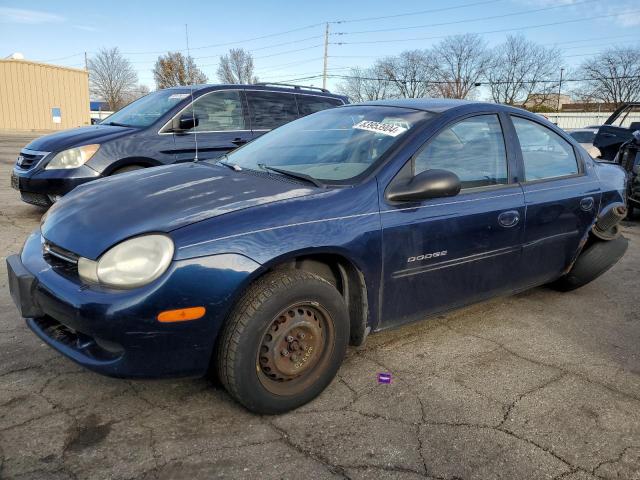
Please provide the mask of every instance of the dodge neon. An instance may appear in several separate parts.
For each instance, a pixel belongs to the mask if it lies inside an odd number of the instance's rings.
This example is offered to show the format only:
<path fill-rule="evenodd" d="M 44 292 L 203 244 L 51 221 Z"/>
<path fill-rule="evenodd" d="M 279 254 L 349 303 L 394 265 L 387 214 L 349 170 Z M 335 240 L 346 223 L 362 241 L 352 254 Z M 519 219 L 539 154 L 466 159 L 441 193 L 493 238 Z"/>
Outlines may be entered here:
<path fill-rule="evenodd" d="M 10 291 L 29 327 L 47 344 L 90 370 L 117 377 L 167 377 L 216 373 L 232 397 L 252 411 L 273 414 L 296 408 L 317 396 L 333 379 L 349 345 L 362 345 L 367 335 L 496 296 L 510 294 L 546 283 L 562 291 L 577 288 L 598 277 L 620 259 L 628 246 L 617 224 L 625 215 L 625 173 L 619 166 L 594 160 L 573 138 L 541 117 L 516 108 L 480 102 L 412 99 L 370 102 L 321 111 L 278 128 L 219 159 L 142 170 L 81 185 L 55 204 L 25 243 L 21 253 L 7 258 Z"/>

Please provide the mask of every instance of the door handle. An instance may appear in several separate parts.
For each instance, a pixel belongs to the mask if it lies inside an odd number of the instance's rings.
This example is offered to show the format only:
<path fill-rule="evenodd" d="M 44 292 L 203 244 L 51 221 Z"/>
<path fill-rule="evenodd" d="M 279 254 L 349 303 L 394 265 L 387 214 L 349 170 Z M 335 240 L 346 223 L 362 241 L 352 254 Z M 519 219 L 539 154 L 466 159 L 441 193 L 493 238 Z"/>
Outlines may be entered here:
<path fill-rule="evenodd" d="M 593 208 L 594 204 L 594 200 L 593 197 L 585 197 L 580 200 L 580 208 L 584 211 L 589 211 Z"/>
<path fill-rule="evenodd" d="M 236 146 L 240 146 L 247 143 L 247 141 L 246 139 L 238 138 L 234 138 L 236 139 L 232 140 L 232 143 L 236 145 Z"/>
<path fill-rule="evenodd" d="M 508 228 L 515 227 L 513 226 L 517 225 L 520 219 L 520 215 L 518 211 L 514 210 L 506 211 L 501 213 L 498 217 L 498 221 L 501 226 Z"/>

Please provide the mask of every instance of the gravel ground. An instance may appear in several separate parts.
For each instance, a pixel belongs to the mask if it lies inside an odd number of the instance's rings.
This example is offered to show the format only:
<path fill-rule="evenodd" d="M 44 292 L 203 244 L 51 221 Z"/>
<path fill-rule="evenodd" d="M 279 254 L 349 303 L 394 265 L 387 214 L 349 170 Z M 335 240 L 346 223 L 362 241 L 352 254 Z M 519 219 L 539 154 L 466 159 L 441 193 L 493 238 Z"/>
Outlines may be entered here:
<path fill-rule="evenodd" d="M 94 479 L 109 478 L 175 479 L 180 478 L 349 478 L 353 479 L 490 478 L 640 479 L 640 280 L 640 223 L 625 223 L 624 230 L 631 246 L 622 261 L 601 278 L 578 291 L 562 294 L 541 287 L 510 298 L 501 298 L 389 332 L 372 335 L 364 347 L 350 350 L 336 380 L 318 399 L 290 414 L 274 417 L 252 415 L 231 401 L 223 390 L 204 379 L 130 381 L 106 378 L 86 371 L 51 350 L 30 333 L 10 300 L 4 257 L 19 250 L 27 233 L 36 226 L 43 211 L 22 203 L 9 185 L 10 167 L 27 136 L 0 136 L 0 323 L 0 478 Z M 392 372 L 392 385 L 377 385 L 376 373 Z"/>

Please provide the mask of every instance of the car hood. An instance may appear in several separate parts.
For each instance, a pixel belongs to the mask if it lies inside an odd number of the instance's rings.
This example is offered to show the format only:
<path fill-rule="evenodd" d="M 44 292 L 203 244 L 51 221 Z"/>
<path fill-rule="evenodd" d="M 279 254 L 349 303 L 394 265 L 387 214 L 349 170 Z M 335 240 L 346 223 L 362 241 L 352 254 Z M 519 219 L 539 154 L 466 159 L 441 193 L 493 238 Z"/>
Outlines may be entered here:
<path fill-rule="evenodd" d="M 112 246 L 129 237 L 150 232 L 168 232 L 187 225 L 224 214 L 259 205 L 308 195 L 322 190 L 273 174 L 265 174 L 249 171 L 236 172 L 229 169 L 204 162 L 151 168 L 98 180 L 78 187 L 51 207 L 41 227 L 43 236 L 50 242 L 86 258 L 95 259 Z"/>
<path fill-rule="evenodd" d="M 94 125 L 67 130 L 43 136 L 36 139 L 29 143 L 25 148 L 37 151 L 52 152 L 58 152 L 70 148 L 89 144 L 100 143 L 130 133 L 139 129 L 131 127 L 123 127 L 104 125 Z"/>

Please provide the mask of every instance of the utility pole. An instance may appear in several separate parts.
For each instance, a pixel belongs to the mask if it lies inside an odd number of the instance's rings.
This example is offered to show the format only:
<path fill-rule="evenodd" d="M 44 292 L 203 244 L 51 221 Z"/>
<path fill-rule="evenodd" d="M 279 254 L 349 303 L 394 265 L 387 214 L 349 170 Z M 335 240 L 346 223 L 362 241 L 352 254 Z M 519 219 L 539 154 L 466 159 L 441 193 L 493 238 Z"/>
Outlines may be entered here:
<path fill-rule="evenodd" d="M 558 112 L 560 111 L 561 101 L 561 91 L 563 78 L 563 74 L 564 68 L 561 67 L 560 72 L 560 77 L 558 91 L 557 107 L 556 111 Z"/>
<path fill-rule="evenodd" d="M 85 66 L 85 70 L 88 71 L 88 60 L 87 53 L 85 50 L 84 55 L 84 60 Z"/>
<path fill-rule="evenodd" d="M 324 54 L 323 78 L 323 83 L 322 85 L 323 89 L 326 89 L 327 74 L 328 54 L 328 43 L 329 35 L 329 24 L 327 21 L 325 31 Z"/>

